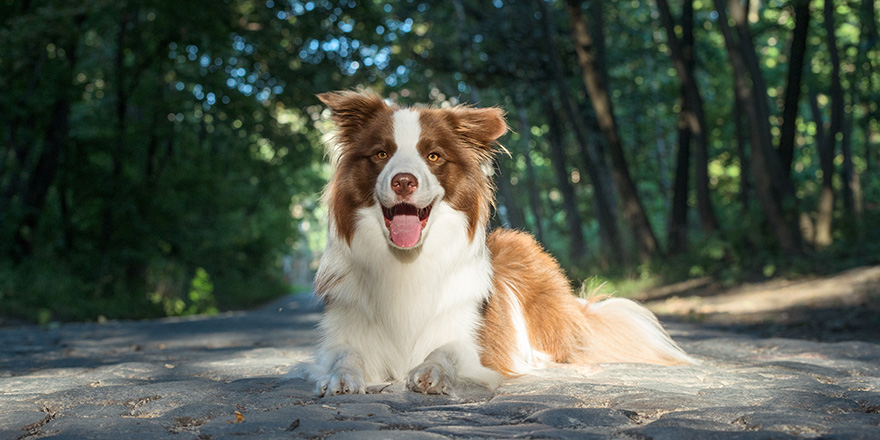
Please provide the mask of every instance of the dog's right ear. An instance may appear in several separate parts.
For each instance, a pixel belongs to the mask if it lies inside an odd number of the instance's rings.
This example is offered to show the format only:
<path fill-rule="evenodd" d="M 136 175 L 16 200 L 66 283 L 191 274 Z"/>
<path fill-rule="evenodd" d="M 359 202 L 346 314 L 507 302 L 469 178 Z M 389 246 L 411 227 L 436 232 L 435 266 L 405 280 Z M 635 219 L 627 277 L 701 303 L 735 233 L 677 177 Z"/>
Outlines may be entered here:
<path fill-rule="evenodd" d="M 362 127 L 371 119 L 383 111 L 390 111 L 389 107 L 379 95 L 368 91 L 339 91 L 319 94 L 317 96 L 332 112 L 332 119 L 339 129 L 342 140 L 349 136 Z"/>

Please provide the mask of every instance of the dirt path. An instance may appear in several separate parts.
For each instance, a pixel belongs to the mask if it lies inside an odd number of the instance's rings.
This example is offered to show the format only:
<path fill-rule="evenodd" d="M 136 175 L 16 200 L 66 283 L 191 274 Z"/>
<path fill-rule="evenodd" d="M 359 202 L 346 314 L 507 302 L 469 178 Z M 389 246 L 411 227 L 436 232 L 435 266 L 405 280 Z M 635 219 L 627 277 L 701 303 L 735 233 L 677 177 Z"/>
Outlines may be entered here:
<path fill-rule="evenodd" d="M 880 342 L 880 265 L 849 270 L 833 276 L 819 278 L 815 277 L 796 280 L 777 280 L 728 288 L 723 288 L 706 280 L 695 280 L 649 291 L 639 299 L 655 312 L 669 320 L 689 322 L 731 330 L 749 332 L 761 336 L 780 336 L 822 341 L 858 340 Z"/>

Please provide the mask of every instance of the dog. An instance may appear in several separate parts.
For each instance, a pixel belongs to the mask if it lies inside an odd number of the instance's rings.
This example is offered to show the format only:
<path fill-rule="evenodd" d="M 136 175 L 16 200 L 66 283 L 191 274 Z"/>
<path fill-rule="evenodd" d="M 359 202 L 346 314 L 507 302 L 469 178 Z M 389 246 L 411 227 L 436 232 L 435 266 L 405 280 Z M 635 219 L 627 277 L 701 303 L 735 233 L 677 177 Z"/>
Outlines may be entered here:
<path fill-rule="evenodd" d="M 311 375 L 321 396 L 366 392 L 367 385 L 404 380 L 408 389 L 419 393 L 448 394 L 459 381 L 475 383 L 494 390 L 503 379 L 556 363 L 593 364 L 615 362 L 631 362 L 670 365 L 690 363 L 691 359 L 669 336 L 652 313 L 631 300 L 615 298 L 585 300 L 576 297 L 558 263 L 528 233 L 502 229 L 487 232 L 494 199 L 494 187 L 486 168 L 501 147 L 497 141 L 508 129 L 502 109 L 456 106 L 451 108 L 400 108 L 367 91 L 339 91 L 317 95 L 330 110 L 337 129 L 330 155 L 335 169 L 322 197 L 329 210 L 329 238 L 316 275 L 314 290 L 325 306 L 319 326 L 321 337 Z"/>

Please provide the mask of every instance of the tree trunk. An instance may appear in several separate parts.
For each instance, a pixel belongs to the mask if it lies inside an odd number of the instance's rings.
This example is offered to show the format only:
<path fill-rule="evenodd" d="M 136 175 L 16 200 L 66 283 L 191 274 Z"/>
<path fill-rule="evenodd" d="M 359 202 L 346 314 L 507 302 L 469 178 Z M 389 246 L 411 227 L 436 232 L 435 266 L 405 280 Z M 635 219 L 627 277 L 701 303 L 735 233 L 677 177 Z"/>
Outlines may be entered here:
<path fill-rule="evenodd" d="M 822 111 L 819 106 L 817 94 L 812 93 L 810 97 L 810 106 L 816 127 L 816 142 L 821 170 L 823 175 L 814 230 L 814 234 L 811 238 L 813 244 L 819 247 L 824 247 L 831 243 L 831 228 L 834 200 L 834 194 L 832 182 L 834 168 L 833 164 L 834 144 L 832 134 L 826 132 L 827 127 L 823 120 Z"/>
<path fill-rule="evenodd" d="M 742 102 L 749 126 L 751 151 L 751 171 L 754 179 L 756 194 L 774 237 L 781 250 L 788 254 L 797 254 L 802 252 L 802 243 L 796 223 L 797 217 L 794 212 L 787 213 L 784 207 L 790 199 L 793 205 L 794 193 L 787 176 L 782 175 L 782 171 L 778 156 L 773 148 L 766 99 L 766 88 L 751 39 L 746 18 L 746 7 L 737 0 L 729 0 L 729 7 L 736 25 L 737 34 L 734 34 L 728 22 L 727 12 L 723 0 L 714 0 L 719 17 L 718 22 L 723 34 L 735 80 L 735 88 L 736 94 Z"/>
<path fill-rule="evenodd" d="M 819 139 L 817 146 L 819 151 L 820 165 L 823 174 L 822 181 L 822 187 L 817 215 L 815 243 L 817 247 L 826 247 L 832 243 L 832 225 L 835 193 L 833 188 L 834 162 L 838 134 L 841 130 L 843 121 L 844 101 L 843 92 L 840 80 L 840 61 L 835 36 L 834 5 L 832 0 L 825 0 L 824 9 L 824 22 L 826 34 L 826 42 L 832 67 L 830 90 L 830 122 L 824 137 Z M 817 113 L 817 125 L 821 124 L 819 109 L 814 95 L 814 108 Z"/>
<path fill-rule="evenodd" d="M 795 20 L 795 26 L 790 44 L 789 57 L 789 68 L 787 76 L 782 115 L 782 121 L 778 149 L 783 172 L 786 176 L 790 175 L 794 152 L 794 147 L 799 103 L 801 94 L 801 84 L 808 32 L 809 22 L 811 17 L 809 0 L 796 0 L 794 4 Z"/>
<path fill-rule="evenodd" d="M 682 99 L 682 106 L 680 118 L 690 132 L 688 138 L 694 142 L 695 179 L 697 207 L 703 230 L 708 233 L 714 233 L 718 228 L 718 221 L 711 203 L 708 173 L 708 142 L 703 101 L 694 75 L 693 36 L 693 0 L 686 0 L 683 5 L 681 25 L 682 29 L 682 37 L 680 41 L 675 31 L 675 24 L 667 0 L 657 0 L 660 17 L 667 34 L 670 50 L 679 80 Z"/>
<path fill-rule="evenodd" d="M 623 122 L 623 127 L 631 127 L 633 145 L 639 145 L 650 151 L 649 159 L 656 163 L 655 168 L 657 170 L 655 179 L 644 179 L 656 182 L 661 194 L 668 194 L 671 189 L 669 179 L 671 171 L 671 166 L 666 160 L 673 155 L 673 149 L 666 138 L 667 126 L 663 123 L 661 118 L 654 117 L 646 118 L 646 125 L 651 126 L 647 130 L 642 130 L 638 112 L 630 112 L 631 120 Z M 648 97 L 642 104 L 659 109 L 663 105 L 662 98 L 663 93 L 653 80 L 647 83 Z M 646 54 L 642 57 L 645 61 L 645 66 L 648 71 L 657 71 L 654 58 Z M 644 137 L 646 131 L 650 134 Z"/>
<path fill-rule="evenodd" d="M 852 116 L 845 116 L 842 129 L 841 146 L 841 150 L 843 161 L 841 176 L 843 181 L 842 190 L 842 197 L 846 216 L 853 225 L 857 224 L 857 220 L 861 212 L 861 207 L 857 202 L 857 196 L 860 192 L 858 176 L 854 168 L 852 150 Z"/>
<path fill-rule="evenodd" d="M 32 253 L 34 236 L 50 189 L 56 180 L 61 155 L 69 143 L 71 103 L 71 87 L 76 66 L 79 32 L 71 31 L 67 36 L 68 40 L 64 42 L 65 55 L 64 66 L 60 68 L 62 73 L 57 76 L 58 83 L 50 86 L 50 90 L 57 90 L 58 95 L 54 100 L 48 126 L 43 137 L 43 146 L 34 168 L 21 189 L 23 215 L 14 229 L 14 240 L 15 245 L 12 249 L 12 258 L 17 260 Z M 74 23 L 77 27 L 85 20 L 84 16 L 75 16 Z M 36 86 L 37 78 L 30 83 Z M 41 64 L 38 69 L 42 69 Z"/>
<path fill-rule="evenodd" d="M 667 249 L 670 254 L 677 254 L 686 250 L 688 245 L 687 236 L 688 190 L 689 184 L 690 146 L 690 131 L 683 120 L 683 114 L 680 114 L 678 131 L 679 139 L 677 155 L 670 221 L 668 225 L 668 240 Z"/>
<path fill-rule="evenodd" d="M 744 134 L 748 128 L 744 122 L 742 114 L 744 106 L 739 98 L 735 95 L 733 113 L 735 137 L 737 148 L 737 153 L 740 164 L 740 186 L 739 199 L 742 206 L 742 211 L 744 215 L 748 214 L 751 201 L 750 197 L 751 187 L 748 170 L 750 159 L 747 149 L 747 139 Z"/>
<path fill-rule="evenodd" d="M 128 96 L 125 85 L 126 81 L 125 65 L 124 60 L 128 25 L 132 14 L 126 10 L 123 14 L 119 26 L 117 37 L 114 69 L 116 83 L 116 141 L 114 146 L 115 152 L 111 154 L 112 166 L 108 197 L 104 204 L 102 219 L 101 233 L 98 244 L 99 249 L 104 250 L 109 249 L 115 230 L 115 212 L 120 189 L 119 185 L 122 175 L 122 154 L 125 150 L 127 123 L 127 116 Z"/>
<path fill-rule="evenodd" d="M 60 226 L 62 238 L 62 251 L 69 252 L 73 250 L 74 236 L 74 226 L 71 217 L 70 206 L 68 200 L 68 192 L 66 180 L 63 176 L 58 178 L 56 183 L 58 202 L 59 202 Z"/>
<path fill-rule="evenodd" d="M 546 95 L 542 97 L 542 101 L 549 126 L 548 137 L 550 145 L 551 159 L 557 178 L 558 185 L 563 199 L 563 206 L 566 216 L 566 221 L 569 231 L 570 252 L 574 263 L 586 257 L 586 248 L 585 241 L 582 231 L 582 223 L 575 196 L 573 187 L 570 183 L 564 144 L 563 140 L 560 135 L 563 131 L 559 124 L 556 110 Z"/>
<path fill-rule="evenodd" d="M 852 135 L 854 125 L 858 124 L 862 130 L 864 150 L 865 173 L 873 172 L 872 143 L 872 120 L 870 108 L 871 103 L 870 96 L 879 88 L 872 84 L 875 70 L 872 57 L 868 53 L 877 47 L 878 39 L 877 21 L 873 0 L 863 0 L 859 12 L 860 31 L 855 60 L 855 68 L 851 74 L 850 101 L 852 108 L 861 107 L 863 116 L 858 122 L 852 113 L 845 117 L 841 146 L 844 160 L 842 174 L 844 182 L 842 187 L 846 214 L 859 237 L 863 234 L 862 223 L 863 203 L 860 176 L 853 166 Z"/>
<path fill-rule="evenodd" d="M 597 40 L 595 44 L 583 16 L 580 0 L 567 0 L 572 40 L 575 46 L 582 75 L 593 105 L 601 131 L 606 139 L 612 162 L 614 180 L 617 186 L 624 216 L 631 230 L 639 251 L 639 256 L 642 261 L 646 261 L 657 253 L 659 249 L 656 237 L 637 193 L 636 187 L 630 175 L 622 144 L 617 128 L 611 101 L 606 83 L 603 79 L 605 70 L 604 60 L 595 56 L 600 52 L 594 48 L 603 46 L 604 41 L 599 38 L 603 32 L 601 2 L 592 2 L 593 22 L 597 25 L 596 32 Z"/>
<path fill-rule="evenodd" d="M 878 21 L 874 0 L 862 0 L 859 16 L 860 24 L 860 34 L 859 53 L 864 61 L 856 68 L 856 72 L 864 72 L 867 90 L 872 91 L 880 90 L 880 83 L 875 84 L 873 79 L 877 76 L 870 73 L 876 72 L 879 67 L 874 64 L 873 59 L 868 53 L 872 50 L 876 50 L 880 39 L 880 32 L 878 32 Z M 864 147 L 865 173 L 876 173 L 876 162 L 873 139 L 880 137 L 876 130 L 874 122 L 878 122 L 876 116 L 872 116 L 870 108 L 870 102 L 866 100 L 862 104 L 864 117 L 860 123 L 865 141 Z"/>
<path fill-rule="evenodd" d="M 0 222 L 8 221 L 13 219 L 3 217 L 9 213 L 13 200 L 22 190 L 27 173 L 23 171 L 31 164 L 30 155 L 36 153 L 32 147 L 36 143 L 35 134 L 36 118 L 33 112 L 29 112 L 26 116 L 8 115 L 0 115 L 0 120 L 8 122 L 8 138 L 3 140 L 7 144 L 6 153 L 0 157 Z M 42 77 L 47 57 L 47 50 L 38 50 L 40 56 L 35 60 L 26 91 L 23 96 L 28 97 L 32 96 Z M 20 101 L 17 105 L 27 108 L 27 103 Z M 30 6 L 22 8 L 26 11 Z"/>
<path fill-rule="evenodd" d="M 544 0 L 536 0 L 541 16 L 542 32 L 547 43 L 548 55 L 550 59 L 548 64 L 549 72 L 562 104 L 560 114 L 567 119 L 576 136 L 584 163 L 584 167 L 594 188 L 594 199 L 595 212 L 599 227 L 600 237 L 604 250 L 603 256 L 607 255 L 608 259 L 616 263 L 626 262 L 626 252 L 623 246 L 615 212 L 613 190 L 609 184 L 608 172 L 604 158 L 590 141 L 578 106 L 573 97 L 564 72 L 564 66 L 557 48 L 555 28 L 551 22 L 551 13 Z"/>
<path fill-rule="evenodd" d="M 44 147 L 26 187 L 23 200 L 23 216 L 16 231 L 17 256 L 26 256 L 31 254 L 33 250 L 33 238 L 39 223 L 39 219 L 49 191 L 56 178 L 59 164 L 59 157 L 69 141 L 70 102 L 67 96 L 61 96 L 56 101 L 53 107 L 49 125 L 46 131 Z M 61 94 L 66 95 L 67 91 L 66 86 Z"/>

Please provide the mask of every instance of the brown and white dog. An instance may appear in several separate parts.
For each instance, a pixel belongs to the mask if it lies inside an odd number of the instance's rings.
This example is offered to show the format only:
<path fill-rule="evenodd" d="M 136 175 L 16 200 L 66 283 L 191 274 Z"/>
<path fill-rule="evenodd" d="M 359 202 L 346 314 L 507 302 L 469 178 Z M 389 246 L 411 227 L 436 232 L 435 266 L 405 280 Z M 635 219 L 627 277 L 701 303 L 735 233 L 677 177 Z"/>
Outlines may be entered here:
<path fill-rule="evenodd" d="M 321 396 L 365 392 L 367 384 L 405 380 L 410 390 L 426 393 L 448 393 L 458 380 L 471 381 L 493 389 L 505 378 L 553 363 L 643 362 L 670 365 L 692 362 L 647 310 L 631 301 L 618 298 L 590 301 L 576 298 L 557 262 L 528 234 L 500 229 L 487 233 L 490 208 L 494 202 L 493 185 L 483 168 L 494 157 L 497 139 L 508 130 L 502 109 L 458 106 L 444 109 L 395 107 L 370 92 L 341 91 L 317 96 L 329 107 L 338 130 L 331 155 L 336 169 L 323 195 L 330 211 L 329 240 L 318 271 L 314 289 L 326 306 L 320 326 L 322 337 L 312 374 Z"/>

